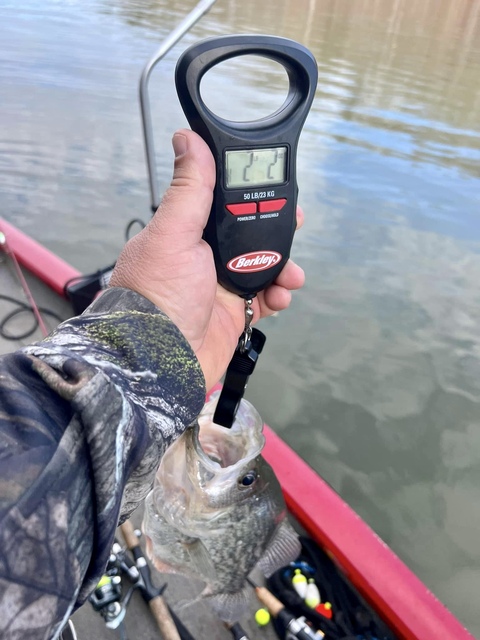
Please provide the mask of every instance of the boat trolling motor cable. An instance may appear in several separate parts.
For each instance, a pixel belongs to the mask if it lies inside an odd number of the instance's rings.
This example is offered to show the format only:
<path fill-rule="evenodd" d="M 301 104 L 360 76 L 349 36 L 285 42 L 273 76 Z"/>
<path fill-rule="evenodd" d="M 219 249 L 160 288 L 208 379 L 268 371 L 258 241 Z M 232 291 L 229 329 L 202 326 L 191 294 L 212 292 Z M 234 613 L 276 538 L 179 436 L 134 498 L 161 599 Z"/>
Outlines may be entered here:
<path fill-rule="evenodd" d="M 0 232 L 0 247 L 10 259 L 13 265 L 16 276 L 23 290 L 29 304 L 5 294 L 0 294 L 0 299 L 15 304 L 18 308 L 9 313 L 0 320 L 0 336 L 7 340 L 21 340 L 31 336 L 39 326 L 44 338 L 48 335 L 49 331 L 47 329 L 41 314 L 50 316 L 60 323 L 63 319 L 51 310 L 42 307 L 38 307 L 24 276 L 15 254 L 9 245 L 6 236 L 4 232 Z M 34 325 L 23 333 L 15 334 L 11 333 L 6 330 L 6 325 L 16 316 L 27 311 L 33 314 L 35 321 Z"/>
<path fill-rule="evenodd" d="M 144 221 L 139 218 L 134 218 L 128 223 L 125 232 L 125 241 L 128 242 L 131 238 L 130 234 L 132 227 L 136 224 L 140 226 L 140 230 L 144 229 L 146 225 Z"/>
<path fill-rule="evenodd" d="M 13 341 L 19 341 L 28 338 L 36 331 L 39 325 L 37 320 L 33 311 L 33 307 L 17 299 L 4 294 L 0 294 L 0 299 L 13 304 L 17 305 L 17 308 L 10 312 L 0 319 L 0 336 L 6 340 Z M 9 332 L 6 328 L 8 324 L 12 319 L 20 314 L 27 312 L 34 314 L 34 324 L 28 329 L 21 333 L 16 334 Z M 49 316 L 58 322 L 62 322 L 64 319 L 49 309 L 42 307 L 37 307 L 38 311 L 45 316 Z"/>
<path fill-rule="evenodd" d="M 33 313 L 45 338 L 48 334 L 48 331 L 40 314 L 39 310 L 33 297 L 16 258 L 14 251 L 9 247 L 6 236 L 3 232 L 0 232 L 0 244 L 11 260 L 23 290 L 30 304 Z"/>

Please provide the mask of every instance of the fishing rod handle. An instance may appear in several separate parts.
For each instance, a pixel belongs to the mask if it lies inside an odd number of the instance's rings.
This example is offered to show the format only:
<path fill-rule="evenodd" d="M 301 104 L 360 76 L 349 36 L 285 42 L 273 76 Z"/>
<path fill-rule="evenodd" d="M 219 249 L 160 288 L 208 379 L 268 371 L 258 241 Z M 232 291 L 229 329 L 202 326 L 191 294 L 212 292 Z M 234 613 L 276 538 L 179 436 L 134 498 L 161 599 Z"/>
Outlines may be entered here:
<path fill-rule="evenodd" d="M 228 626 L 227 624 L 227 626 L 232 634 L 233 640 L 249 640 L 249 639 L 246 633 L 239 623 L 237 622 L 232 625 Z"/>
<path fill-rule="evenodd" d="M 162 596 L 157 596 L 148 602 L 150 609 L 164 640 L 181 640 L 181 637 L 171 616 L 167 604 Z"/>
<path fill-rule="evenodd" d="M 267 588 L 258 586 L 254 589 L 258 598 L 265 606 L 268 610 L 270 614 L 274 617 L 278 616 L 281 611 L 285 608 L 282 602 L 275 597 Z"/>
<path fill-rule="evenodd" d="M 160 631 L 164 640 L 181 640 L 181 637 L 171 615 L 167 605 L 164 599 L 161 595 L 157 595 L 148 600 L 148 605 Z M 138 537 L 130 520 L 126 520 L 120 527 L 123 537 L 128 548 L 132 553 L 137 563 L 141 556 L 146 566 L 146 561 L 141 550 Z"/>
<path fill-rule="evenodd" d="M 134 528 L 130 520 L 126 520 L 123 524 L 119 525 L 126 545 L 129 550 L 132 550 L 139 545 L 139 541 L 138 537 L 135 532 Z"/>

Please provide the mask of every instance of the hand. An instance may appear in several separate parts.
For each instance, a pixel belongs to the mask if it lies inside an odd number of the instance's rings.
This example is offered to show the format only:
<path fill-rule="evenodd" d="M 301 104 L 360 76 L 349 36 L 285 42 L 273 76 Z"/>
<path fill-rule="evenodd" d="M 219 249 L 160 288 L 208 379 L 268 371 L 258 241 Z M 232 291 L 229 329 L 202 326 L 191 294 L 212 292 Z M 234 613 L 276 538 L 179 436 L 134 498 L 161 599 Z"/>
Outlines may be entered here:
<path fill-rule="evenodd" d="M 189 130 L 181 130 L 174 135 L 173 144 L 176 156 L 173 179 L 155 215 L 147 226 L 127 243 L 118 260 L 110 282 L 111 286 L 125 287 L 136 291 L 150 300 L 174 322 L 190 344 L 198 359 L 204 374 L 208 391 L 223 375 L 230 361 L 244 327 L 244 300 L 218 285 L 212 251 L 202 236 L 211 208 L 215 178 L 214 159 L 206 143 L 196 134 Z M 291 290 L 300 288 L 304 281 L 304 271 L 290 260 L 273 284 L 255 297 L 253 304 L 254 321 L 288 307 L 291 300 Z M 297 229 L 303 221 L 303 213 L 297 209 Z"/>

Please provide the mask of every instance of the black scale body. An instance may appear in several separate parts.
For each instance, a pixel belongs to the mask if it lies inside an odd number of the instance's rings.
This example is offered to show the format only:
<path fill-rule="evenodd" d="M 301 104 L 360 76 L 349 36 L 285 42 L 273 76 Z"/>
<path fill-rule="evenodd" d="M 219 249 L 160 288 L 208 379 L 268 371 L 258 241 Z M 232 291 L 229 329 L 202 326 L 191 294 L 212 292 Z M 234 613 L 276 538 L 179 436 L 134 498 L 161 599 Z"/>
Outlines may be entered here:
<path fill-rule="evenodd" d="M 204 139 L 212 151 L 216 165 L 216 183 L 211 213 L 203 235 L 213 250 L 219 282 L 227 289 L 245 298 L 249 298 L 265 288 L 275 280 L 289 258 L 296 225 L 296 210 L 298 190 L 296 176 L 296 155 L 299 136 L 315 94 L 318 74 L 316 60 L 307 49 L 294 41 L 279 37 L 259 35 L 234 35 L 204 40 L 188 49 L 177 62 L 175 78 L 177 90 L 181 104 L 191 128 Z M 289 89 L 284 103 L 276 112 L 262 119 L 246 122 L 236 122 L 217 117 L 203 102 L 200 92 L 200 83 L 204 74 L 218 63 L 240 55 L 259 55 L 270 59 L 284 66 L 289 80 Z"/>

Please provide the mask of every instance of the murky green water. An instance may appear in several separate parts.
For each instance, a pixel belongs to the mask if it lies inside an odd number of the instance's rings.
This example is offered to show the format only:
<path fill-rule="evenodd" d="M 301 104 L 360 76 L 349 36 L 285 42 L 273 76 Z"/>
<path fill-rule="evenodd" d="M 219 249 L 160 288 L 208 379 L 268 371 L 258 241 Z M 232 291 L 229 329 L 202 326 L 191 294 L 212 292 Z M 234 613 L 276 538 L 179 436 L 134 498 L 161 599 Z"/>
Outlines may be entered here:
<path fill-rule="evenodd" d="M 264 324 L 268 344 L 247 393 L 264 417 L 358 511 L 476 635 L 480 635 L 477 599 L 480 583 L 480 0 L 306 0 L 267 2 L 219 0 L 216 6 L 159 66 L 152 79 L 160 189 L 168 185 L 172 157 L 169 140 L 174 129 L 185 124 L 173 87 L 173 69 L 179 53 L 190 43 L 204 36 L 237 32 L 264 32 L 291 37 L 309 46 L 318 59 L 320 76 L 317 98 L 303 133 L 299 154 L 300 199 L 308 218 L 294 245 L 293 257 L 306 269 L 308 281 L 288 311 Z M 0 2 L 0 213 L 81 269 L 87 272 L 113 261 L 123 242 L 123 229 L 133 216 L 149 216 L 149 203 L 136 88 L 141 69 L 160 42 L 192 5 L 181 0 L 85 0 L 4 2 Z M 241 101 L 251 111 L 275 94 L 274 76 L 264 68 L 240 68 L 235 84 L 220 77 L 211 85 L 226 108 Z"/>

